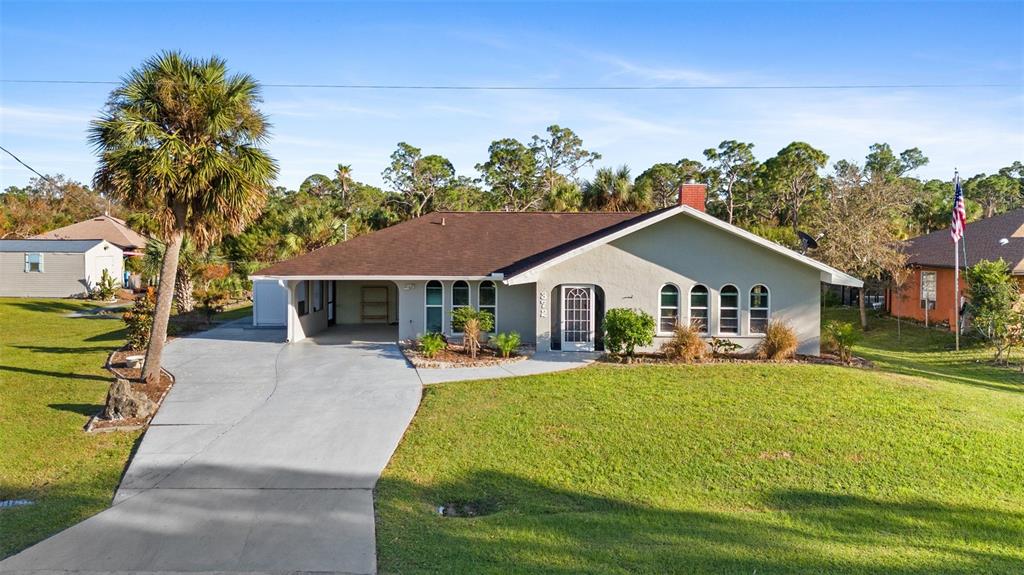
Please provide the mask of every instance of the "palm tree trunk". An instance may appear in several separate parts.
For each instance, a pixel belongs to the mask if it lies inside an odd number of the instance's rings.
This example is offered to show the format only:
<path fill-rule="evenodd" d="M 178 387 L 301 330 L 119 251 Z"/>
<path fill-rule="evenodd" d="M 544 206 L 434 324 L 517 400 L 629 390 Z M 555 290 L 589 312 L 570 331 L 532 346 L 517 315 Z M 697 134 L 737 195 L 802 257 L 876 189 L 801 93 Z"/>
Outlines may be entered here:
<path fill-rule="evenodd" d="M 174 298 L 175 276 L 178 267 L 180 251 L 183 241 L 183 232 L 175 229 L 167 243 L 163 258 L 160 278 L 164 278 L 159 285 L 157 296 L 157 300 L 149 342 L 144 363 L 142 378 L 149 383 L 159 382 L 162 354 L 166 340 L 169 319 Z"/>
<path fill-rule="evenodd" d="M 867 329 L 866 302 L 865 301 L 866 296 L 864 287 L 861 287 L 859 291 L 859 303 L 860 321 L 862 329 L 865 330 Z"/>
<path fill-rule="evenodd" d="M 195 310 L 194 283 L 189 271 L 179 266 L 176 278 L 175 294 L 179 313 L 188 313 Z"/>

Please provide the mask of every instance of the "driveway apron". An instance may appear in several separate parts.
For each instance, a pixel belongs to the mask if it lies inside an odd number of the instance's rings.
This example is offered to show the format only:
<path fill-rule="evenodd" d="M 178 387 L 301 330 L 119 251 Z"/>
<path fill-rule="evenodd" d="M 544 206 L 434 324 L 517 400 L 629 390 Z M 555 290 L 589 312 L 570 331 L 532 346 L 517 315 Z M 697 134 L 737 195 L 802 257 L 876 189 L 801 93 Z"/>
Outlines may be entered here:
<path fill-rule="evenodd" d="M 422 387 L 416 371 L 408 367 L 395 344 L 354 341 L 342 344 L 314 338 L 286 346 L 282 330 L 251 329 L 243 322 L 237 322 L 170 343 L 165 353 L 165 365 L 177 381 L 144 437 L 122 481 L 112 507 L 0 563 L 0 571 L 34 573 L 56 572 L 133 573 L 214 572 L 275 573 L 286 572 L 375 573 L 376 563 L 372 489 L 418 407 Z"/>

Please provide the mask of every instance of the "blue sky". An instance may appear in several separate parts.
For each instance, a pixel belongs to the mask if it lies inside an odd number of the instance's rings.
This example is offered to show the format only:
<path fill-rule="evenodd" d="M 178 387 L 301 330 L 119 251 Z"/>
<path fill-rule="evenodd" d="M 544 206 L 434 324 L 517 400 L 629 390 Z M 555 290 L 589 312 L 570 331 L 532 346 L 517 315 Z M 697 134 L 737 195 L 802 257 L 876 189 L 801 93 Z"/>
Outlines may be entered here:
<path fill-rule="evenodd" d="M 311 172 L 329 173 L 338 162 L 353 164 L 355 178 L 375 184 L 399 140 L 451 158 L 460 173 L 473 175 L 491 140 L 510 136 L 526 141 L 553 122 L 576 130 L 589 148 L 603 153 L 602 165 L 628 164 L 636 175 L 653 163 L 700 157 L 702 150 L 729 138 L 754 142 L 756 155 L 763 160 L 791 141 L 804 140 L 826 151 L 834 159 L 861 159 L 872 142 L 885 141 L 898 150 L 919 146 L 932 160 L 919 176 L 948 178 L 956 166 L 965 174 L 994 171 L 1024 155 L 1024 3 L 870 3 L 484 4 L 214 3 L 0 3 L 0 78 L 9 79 L 115 80 L 159 50 L 176 49 L 198 56 L 216 54 L 265 83 L 701 86 L 788 84 L 1013 84 L 1004 88 L 846 90 L 842 91 L 524 92 L 354 91 L 323 89 L 265 88 L 263 108 L 274 124 L 269 150 L 281 163 L 279 183 L 294 188 Z M 58 173 L 89 182 L 96 158 L 86 142 L 87 123 L 101 108 L 112 85 L 0 84 L 0 142 L 43 173 Z M 0 188 L 27 183 L 32 174 L 6 156 L 0 158 Z"/>

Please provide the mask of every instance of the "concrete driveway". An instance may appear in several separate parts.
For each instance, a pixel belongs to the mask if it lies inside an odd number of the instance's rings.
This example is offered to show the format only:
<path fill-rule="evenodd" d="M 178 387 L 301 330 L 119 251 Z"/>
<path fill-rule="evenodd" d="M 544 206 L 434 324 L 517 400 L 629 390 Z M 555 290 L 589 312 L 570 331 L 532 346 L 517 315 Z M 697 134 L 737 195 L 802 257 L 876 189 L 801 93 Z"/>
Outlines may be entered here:
<path fill-rule="evenodd" d="M 0 563 L 0 572 L 238 572 L 261 573 L 287 572 L 374 573 L 376 568 L 372 489 L 417 409 L 422 387 L 418 377 L 383 331 L 340 335 L 337 331 L 291 345 L 282 344 L 283 330 L 253 330 L 244 322 L 236 322 L 168 345 L 165 364 L 177 381 L 143 439 L 110 508 Z"/>

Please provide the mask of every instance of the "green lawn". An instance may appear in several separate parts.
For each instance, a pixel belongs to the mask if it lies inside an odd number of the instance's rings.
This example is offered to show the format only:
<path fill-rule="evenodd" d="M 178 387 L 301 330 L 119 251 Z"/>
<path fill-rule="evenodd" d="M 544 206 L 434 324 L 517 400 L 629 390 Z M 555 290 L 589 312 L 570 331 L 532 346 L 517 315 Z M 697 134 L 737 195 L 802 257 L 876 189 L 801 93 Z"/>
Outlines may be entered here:
<path fill-rule="evenodd" d="M 96 303 L 70 300 L 1 298 L 0 303 L 0 499 L 33 499 L 36 505 L 0 510 L 0 559 L 96 513 L 108 506 L 139 433 L 86 434 L 82 430 L 89 416 L 101 408 L 110 380 L 102 367 L 108 353 L 124 343 L 123 323 L 117 319 L 69 318 L 68 313 L 95 307 Z M 230 311 L 223 319 L 238 319 L 252 309 Z"/>
<path fill-rule="evenodd" d="M 952 341 L 947 335 L 905 325 L 898 353 L 893 322 L 877 319 L 858 353 L 877 362 L 877 371 L 812 365 L 596 366 L 565 373 L 507 380 L 445 384 L 427 389 L 417 417 L 378 486 L 378 553 L 382 573 L 675 573 L 1020 573 L 1024 568 L 1024 378 L 1018 373 L 984 364 L 989 352 L 978 348 L 955 355 L 933 351 Z M 467 502 L 495 513 L 476 518 L 441 518 L 437 505 Z"/>

